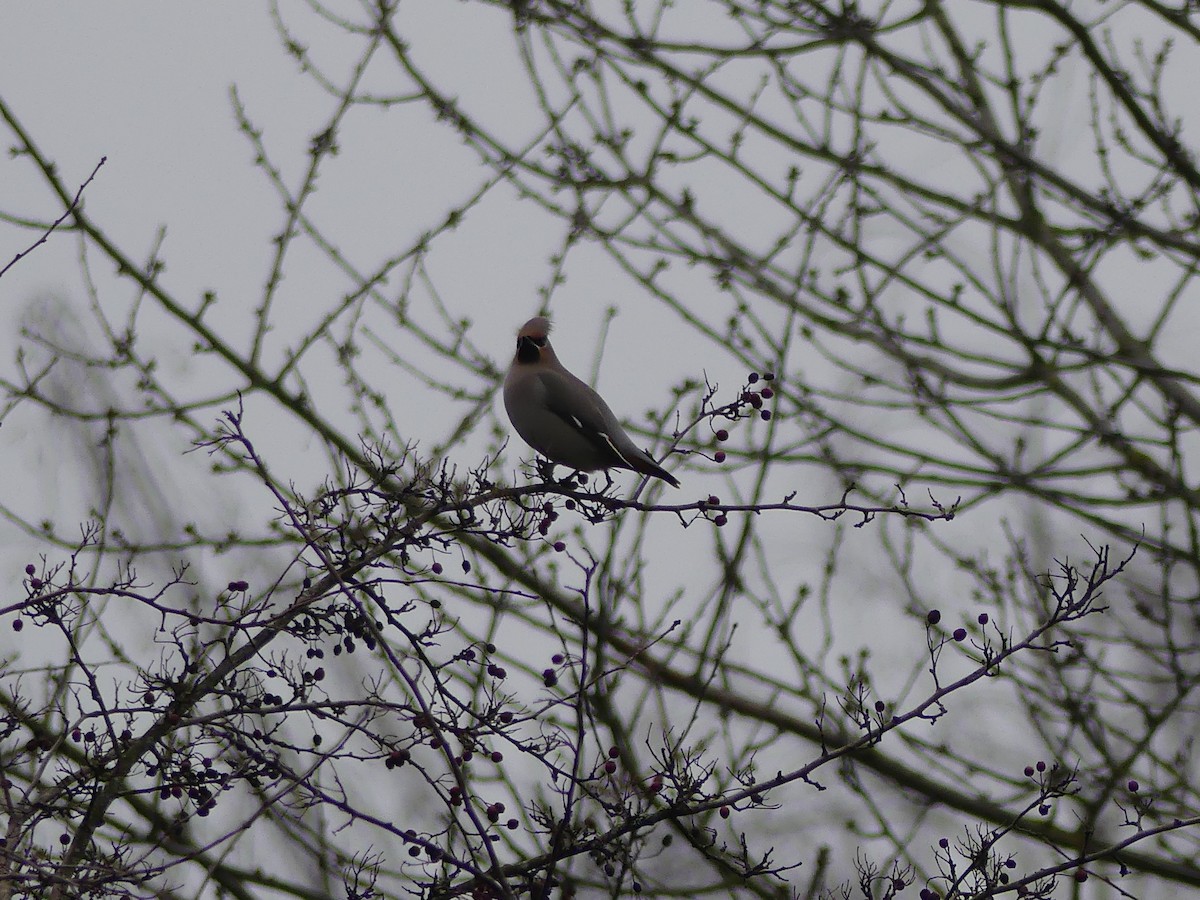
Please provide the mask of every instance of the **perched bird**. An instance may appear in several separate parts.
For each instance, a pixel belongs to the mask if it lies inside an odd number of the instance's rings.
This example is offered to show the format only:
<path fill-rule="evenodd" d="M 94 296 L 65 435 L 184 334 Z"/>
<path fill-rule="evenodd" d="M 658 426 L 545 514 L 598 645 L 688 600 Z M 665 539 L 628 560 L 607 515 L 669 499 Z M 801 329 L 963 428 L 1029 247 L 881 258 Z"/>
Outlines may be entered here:
<path fill-rule="evenodd" d="M 678 488 L 680 483 L 633 442 L 603 399 L 590 387 L 561 365 L 548 339 L 550 321 L 540 316 L 528 320 L 518 333 L 516 352 L 504 382 L 504 403 L 512 425 L 525 442 L 550 461 L 584 471 L 614 468 L 626 469 L 659 478 Z"/>

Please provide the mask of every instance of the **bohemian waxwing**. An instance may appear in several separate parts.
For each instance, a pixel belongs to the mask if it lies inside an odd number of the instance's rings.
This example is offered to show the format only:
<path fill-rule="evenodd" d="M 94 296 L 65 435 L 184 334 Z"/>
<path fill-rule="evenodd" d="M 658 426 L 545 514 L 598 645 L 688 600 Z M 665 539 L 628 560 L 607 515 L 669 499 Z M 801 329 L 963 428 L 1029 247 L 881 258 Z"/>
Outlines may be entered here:
<path fill-rule="evenodd" d="M 605 401 L 590 387 L 562 366 L 548 340 L 549 320 L 540 316 L 528 320 L 518 333 L 516 352 L 504 382 L 504 403 L 511 422 L 517 432 L 531 447 L 551 461 L 584 471 L 614 468 L 626 469 L 657 477 L 678 488 L 680 483 L 631 440 Z"/>

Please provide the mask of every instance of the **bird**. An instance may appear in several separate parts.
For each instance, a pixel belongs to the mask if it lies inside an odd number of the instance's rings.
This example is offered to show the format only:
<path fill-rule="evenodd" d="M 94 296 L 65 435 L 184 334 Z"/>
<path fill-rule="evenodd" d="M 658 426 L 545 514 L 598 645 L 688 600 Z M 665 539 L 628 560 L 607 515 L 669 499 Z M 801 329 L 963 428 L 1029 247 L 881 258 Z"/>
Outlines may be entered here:
<path fill-rule="evenodd" d="M 526 322 L 518 332 L 515 354 L 506 376 L 503 391 L 505 408 L 515 430 L 528 445 L 552 462 L 587 472 L 613 468 L 629 470 L 658 478 L 678 489 L 679 481 L 632 441 L 606 402 L 591 387 L 567 370 L 559 361 L 549 340 L 550 322 L 545 316 L 537 316 Z"/>

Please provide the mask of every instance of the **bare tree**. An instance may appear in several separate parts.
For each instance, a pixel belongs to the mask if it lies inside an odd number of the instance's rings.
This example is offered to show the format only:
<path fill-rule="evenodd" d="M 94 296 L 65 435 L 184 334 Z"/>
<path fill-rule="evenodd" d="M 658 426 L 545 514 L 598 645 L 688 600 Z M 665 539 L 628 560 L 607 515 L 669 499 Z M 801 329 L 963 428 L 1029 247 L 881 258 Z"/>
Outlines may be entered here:
<path fill-rule="evenodd" d="M 180 295 L 159 244 L 140 260 L 78 201 L 103 184 L 104 170 L 67 174 L 0 96 L 16 157 L 53 192 L 55 211 L 0 210 L 28 265 L 45 241 L 78 240 L 88 320 L 41 305 L 27 316 L 24 350 L 3 375 L 5 422 L 44 422 L 88 468 L 94 511 L 80 534 L 4 497 L 0 512 L 36 552 L 5 602 L 0 741 L 0 897 L 801 896 L 805 897 L 1175 896 L 1200 885 L 1200 767 L 1196 755 L 1200 619 L 1195 336 L 1200 184 L 1189 86 L 1200 51 L 1193 3 L 710 2 L 622 4 L 528 0 L 454 5 L 492 30 L 526 80 L 507 107 L 471 99 L 485 73 L 429 52 L 396 3 L 275 10 L 281 45 L 334 101 L 293 181 L 241 95 L 231 101 L 257 167 L 278 196 L 282 221 L 249 323 L 218 294 Z M 470 241 L 462 231 L 498 208 L 534 217 L 556 236 L 538 300 L 553 312 L 569 274 L 603 272 L 608 293 L 671 325 L 641 343 L 678 367 L 678 383 L 641 390 L 640 437 L 684 483 L 683 499 L 540 469 L 512 477 L 521 455 L 493 403 L 502 370 L 478 302 L 442 288 Z M 311 204 L 320 176 L 337 170 L 353 125 L 418 117 L 474 154 L 475 184 L 452 183 L 434 220 L 403 223 L 415 237 L 365 263 Z M 297 303 L 284 278 L 302 263 L 336 271 L 345 290 L 327 304 Z M 287 448 L 304 443 L 322 448 L 324 478 L 296 482 Z M 320 50 L 335 40 L 359 47 L 346 76 Z M 129 300 L 92 275 L 98 259 L 136 290 Z M 162 363 L 186 343 L 197 361 L 185 374 Z M 737 386 L 705 379 L 718 363 L 746 373 Z M 224 504 L 236 494 L 247 518 L 231 528 Z"/>

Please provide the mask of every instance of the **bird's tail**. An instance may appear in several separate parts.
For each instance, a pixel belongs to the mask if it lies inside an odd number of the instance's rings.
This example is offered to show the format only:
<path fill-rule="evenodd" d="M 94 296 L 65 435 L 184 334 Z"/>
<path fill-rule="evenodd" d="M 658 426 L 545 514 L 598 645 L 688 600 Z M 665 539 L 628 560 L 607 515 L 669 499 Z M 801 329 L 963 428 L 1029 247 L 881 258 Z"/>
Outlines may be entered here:
<path fill-rule="evenodd" d="M 650 458 L 648 454 L 642 454 L 630 460 L 631 468 L 643 474 L 659 478 L 676 488 L 680 488 L 680 482 L 673 476 Z"/>

